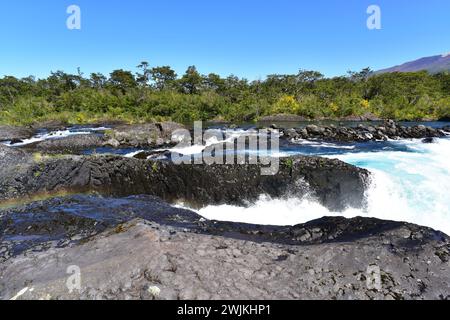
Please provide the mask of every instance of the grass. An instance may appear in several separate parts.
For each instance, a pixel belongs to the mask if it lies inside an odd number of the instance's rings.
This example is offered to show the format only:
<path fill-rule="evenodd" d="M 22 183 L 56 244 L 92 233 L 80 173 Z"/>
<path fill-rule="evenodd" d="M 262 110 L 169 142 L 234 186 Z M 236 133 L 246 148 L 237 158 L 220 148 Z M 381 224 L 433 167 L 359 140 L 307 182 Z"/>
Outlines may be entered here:
<path fill-rule="evenodd" d="M 39 152 L 35 152 L 37 153 L 33 153 L 33 156 L 32 154 L 34 162 L 39 163 L 41 163 L 44 159 L 43 155 Z"/>
<path fill-rule="evenodd" d="M 294 164 L 294 160 L 290 158 L 289 158 L 285 160 L 285 164 L 287 168 L 292 169 L 293 169 Z"/>

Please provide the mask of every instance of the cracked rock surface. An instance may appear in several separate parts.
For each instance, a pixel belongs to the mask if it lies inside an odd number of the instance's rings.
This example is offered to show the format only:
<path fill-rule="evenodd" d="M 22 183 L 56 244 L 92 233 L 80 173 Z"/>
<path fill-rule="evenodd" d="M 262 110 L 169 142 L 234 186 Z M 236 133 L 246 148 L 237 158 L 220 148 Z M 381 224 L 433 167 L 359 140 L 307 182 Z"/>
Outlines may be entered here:
<path fill-rule="evenodd" d="M 413 242 L 400 246 L 389 242 L 389 238 L 411 237 L 408 225 L 383 233 L 352 241 L 332 242 L 319 244 L 291 245 L 248 241 L 219 236 L 193 233 L 140 219 L 136 219 L 106 231 L 79 245 L 18 256 L 2 264 L 0 272 L 0 298 L 5 299 L 15 298 L 22 299 L 447 299 L 450 293 L 450 267 L 448 263 L 448 238 L 431 240 L 423 243 Z M 66 269 L 73 264 L 79 267 L 81 278 L 81 288 L 70 293 L 67 284 L 71 279 Z M 372 282 L 374 268 L 379 271 Z M 369 285 L 378 281 L 381 287 Z"/>

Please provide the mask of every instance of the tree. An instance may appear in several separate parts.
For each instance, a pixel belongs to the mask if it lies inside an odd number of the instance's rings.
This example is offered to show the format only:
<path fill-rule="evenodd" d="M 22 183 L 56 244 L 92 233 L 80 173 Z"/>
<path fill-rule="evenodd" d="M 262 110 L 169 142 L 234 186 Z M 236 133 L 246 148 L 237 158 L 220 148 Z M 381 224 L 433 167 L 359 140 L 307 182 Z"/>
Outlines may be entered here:
<path fill-rule="evenodd" d="M 351 80 L 357 82 L 364 82 L 368 80 L 369 78 L 373 73 L 373 72 L 370 67 L 367 67 L 358 72 L 352 71 L 348 71 L 348 74 Z"/>
<path fill-rule="evenodd" d="M 131 121 L 136 120 L 151 121 L 158 117 L 170 118 L 176 121 L 189 121 L 214 118 L 235 121 L 249 121 L 257 119 L 261 115 L 268 115 L 276 113 L 294 113 L 313 119 L 321 117 L 336 118 L 370 112 L 380 117 L 411 120 L 416 119 L 448 119 L 450 115 L 450 74 L 446 72 L 430 75 L 427 71 L 418 72 L 373 74 L 369 68 L 340 77 L 326 78 L 317 71 L 300 70 L 297 74 L 275 74 L 263 79 L 250 82 L 234 75 L 224 78 L 216 74 L 201 75 L 194 66 L 189 67 L 181 79 L 177 80 L 177 74 L 168 66 L 150 68 L 146 61 L 139 63 L 137 74 L 124 70 L 114 70 L 108 78 L 100 73 L 92 73 L 87 80 L 79 69 L 77 74 L 69 74 L 62 71 L 52 72 L 48 78 L 36 80 L 32 77 L 20 79 L 11 76 L 0 79 L 0 122 L 14 124 L 28 124 L 38 121 L 54 119 L 79 123 L 98 116 L 107 116 Z"/>
<path fill-rule="evenodd" d="M 99 73 L 91 73 L 90 80 L 91 86 L 96 89 L 103 89 L 107 81 L 107 79 L 103 74 Z"/>
<path fill-rule="evenodd" d="M 248 80 L 246 79 L 241 79 L 234 75 L 229 75 L 225 80 L 225 91 L 224 95 L 228 98 L 233 102 L 237 102 L 242 101 L 243 97 L 244 97 L 249 94 L 250 94 L 248 84 Z"/>
<path fill-rule="evenodd" d="M 119 89 L 124 94 L 130 89 L 134 88 L 138 85 L 133 75 L 130 71 L 125 71 L 121 69 L 112 72 L 110 75 L 109 83 L 111 84 L 113 88 Z"/>
<path fill-rule="evenodd" d="M 206 77 L 204 77 L 203 82 L 203 84 L 206 90 L 209 90 L 221 93 L 223 93 L 223 92 L 225 88 L 225 80 L 220 77 L 219 75 L 212 73 L 211 73 Z"/>
<path fill-rule="evenodd" d="M 198 71 L 197 70 L 195 66 L 189 66 L 186 72 L 180 80 L 180 84 L 183 91 L 184 92 L 190 94 L 194 94 L 198 93 L 200 86 L 202 82 L 202 77 Z"/>
<path fill-rule="evenodd" d="M 69 91 L 73 90 L 77 88 L 78 76 L 74 75 L 68 74 L 62 71 L 55 71 L 57 72 L 52 72 L 50 77 L 48 79 L 49 84 L 55 89 L 63 91 Z"/>
<path fill-rule="evenodd" d="M 139 71 L 136 75 L 136 81 L 139 85 L 143 87 L 147 86 L 149 80 L 151 75 L 151 71 L 149 69 L 149 63 L 145 61 L 143 61 L 136 67 L 141 70 L 142 73 L 139 73 Z"/>
<path fill-rule="evenodd" d="M 300 110 L 300 105 L 297 100 L 293 96 L 285 95 L 281 97 L 280 97 L 276 103 L 274 105 L 272 111 L 275 114 L 299 114 Z"/>
<path fill-rule="evenodd" d="M 299 71 L 297 75 L 297 79 L 299 83 L 308 84 L 310 85 L 315 83 L 319 80 L 323 79 L 324 75 L 321 73 L 316 71 L 300 70 Z"/>
<path fill-rule="evenodd" d="M 177 76 L 177 75 L 174 70 L 170 69 L 172 68 L 168 66 L 163 66 L 161 67 L 157 67 L 153 68 L 150 70 L 150 74 L 152 79 L 155 83 L 156 88 L 159 90 L 163 90 L 169 88 L 174 81 L 176 80 Z"/>
<path fill-rule="evenodd" d="M 21 83 L 17 78 L 10 76 L 6 76 L 2 79 L 0 79 L 0 103 L 5 103 L 9 102 L 14 104 L 15 102 L 15 98 L 21 91 Z"/>

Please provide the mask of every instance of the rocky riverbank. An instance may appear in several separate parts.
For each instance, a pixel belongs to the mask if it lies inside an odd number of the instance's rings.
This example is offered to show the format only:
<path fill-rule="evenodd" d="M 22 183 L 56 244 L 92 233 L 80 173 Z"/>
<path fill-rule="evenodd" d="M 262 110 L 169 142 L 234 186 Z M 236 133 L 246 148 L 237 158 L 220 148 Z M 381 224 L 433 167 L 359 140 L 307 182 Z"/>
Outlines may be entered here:
<path fill-rule="evenodd" d="M 47 130 L 37 125 L 36 127 L 22 127 L 0 126 L 0 142 L 8 142 L 8 145 L 13 146 L 17 145 L 31 152 L 41 152 L 49 154 L 78 154 L 85 150 L 105 147 L 116 148 L 158 148 L 176 145 L 172 138 L 172 133 L 180 129 L 184 129 L 184 126 L 171 122 L 164 122 L 162 123 L 153 123 L 132 125 L 118 124 L 110 124 L 90 126 L 92 134 L 78 134 L 75 132 L 68 136 L 57 137 L 56 132 L 67 130 L 69 128 L 58 126 L 54 124 Z M 48 135 L 47 139 L 38 139 L 22 146 L 24 140 L 30 139 L 37 136 L 42 130 L 46 131 Z"/>
<path fill-rule="evenodd" d="M 390 119 L 381 125 L 368 125 L 360 124 L 356 127 L 328 125 L 330 126 L 309 125 L 303 128 L 280 129 L 276 126 L 272 126 L 272 129 L 277 129 L 281 131 L 281 136 L 294 142 L 300 140 L 313 140 L 337 142 L 357 142 L 380 141 L 407 139 L 427 139 L 444 137 L 450 134 L 450 127 L 448 126 L 438 129 L 421 125 L 408 127 L 400 125 Z"/>
<path fill-rule="evenodd" d="M 45 140 L 27 144 L 26 149 L 33 151 L 40 151 L 48 153 L 78 153 L 83 150 L 105 147 L 118 148 L 158 148 L 174 146 L 178 141 L 172 139 L 172 134 L 181 129 L 187 129 L 183 125 L 171 122 L 163 122 L 161 123 L 153 123 L 130 125 L 120 124 L 98 125 L 93 127 L 109 127 L 109 129 L 100 130 L 98 135 L 75 135 L 62 138 Z M 312 140 L 342 142 L 358 142 L 396 140 L 401 139 L 426 139 L 444 137 L 450 134 L 450 125 L 437 128 L 423 125 L 407 126 L 391 120 L 362 123 L 356 126 L 350 126 L 351 122 L 322 125 L 311 124 L 294 128 L 280 128 L 276 125 L 271 125 L 269 129 L 275 129 L 280 131 L 282 137 L 293 141 L 300 140 Z M 0 126 L 0 141 L 8 141 L 12 145 L 19 143 L 36 135 L 39 130 L 43 130 L 40 126 L 28 127 Z M 282 115 L 265 118 L 263 123 L 270 120 L 279 121 L 288 115 Z M 66 130 L 61 124 L 50 124 L 50 130 Z M 239 125 L 224 125 L 224 128 L 239 128 Z M 265 127 L 258 124 L 259 128 Z"/>

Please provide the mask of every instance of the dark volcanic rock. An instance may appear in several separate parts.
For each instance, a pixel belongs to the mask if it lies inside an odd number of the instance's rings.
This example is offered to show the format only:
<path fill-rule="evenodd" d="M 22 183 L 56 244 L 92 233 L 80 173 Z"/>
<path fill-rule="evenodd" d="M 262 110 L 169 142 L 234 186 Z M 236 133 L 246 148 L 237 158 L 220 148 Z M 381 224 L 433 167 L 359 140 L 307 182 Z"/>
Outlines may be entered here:
<path fill-rule="evenodd" d="M 42 193 L 53 193 L 58 191 L 81 192 L 96 191 L 104 194 L 120 196 L 143 194 L 155 195 L 169 201 L 183 200 L 195 206 L 202 206 L 210 204 L 235 204 L 244 205 L 249 201 L 255 201 L 263 194 L 275 197 L 282 197 L 288 195 L 304 196 L 308 195 L 317 198 L 323 205 L 332 210 L 342 210 L 348 207 L 364 207 L 365 192 L 369 177 L 368 171 L 344 163 L 340 161 L 316 157 L 299 157 L 283 160 L 278 173 L 274 175 L 261 175 L 263 165 L 176 165 L 170 161 L 163 162 L 132 159 L 116 156 L 96 156 L 86 157 L 72 156 L 69 157 L 46 158 L 17 170 L 6 170 L 0 177 L 0 200 L 4 200 Z"/>
<path fill-rule="evenodd" d="M 52 247 L 60 247 L 79 242 L 103 231 L 108 227 L 112 227 L 139 217 L 151 221 L 174 227 L 181 227 L 193 229 L 197 227 L 201 217 L 191 211 L 175 208 L 155 197 L 142 195 L 125 198 L 105 198 L 97 196 L 76 195 L 34 202 L 9 209 L 0 210 L 0 246 L 4 248 L 0 255 L 0 262 L 27 250 L 42 251 Z"/>
<path fill-rule="evenodd" d="M 2 174 L 6 174 L 10 171 L 14 171 L 14 168 L 25 166 L 29 165 L 32 159 L 31 155 L 22 150 L 10 147 L 0 144 L 0 178 Z"/>
<path fill-rule="evenodd" d="M 433 138 L 426 138 L 421 141 L 424 143 L 428 143 L 426 144 L 433 143 L 435 142 L 435 139 Z"/>
<path fill-rule="evenodd" d="M 62 121 L 58 120 L 47 120 L 49 121 L 45 121 L 32 124 L 31 127 L 35 130 L 42 130 L 53 131 L 62 130 L 66 129 L 68 125 L 67 122 Z"/>
<path fill-rule="evenodd" d="M 371 113 L 366 113 L 361 116 L 350 116 L 339 119 L 342 121 L 381 121 L 382 119 Z"/>
<path fill-rule="evenodd" d="M 30 128 L 22 127 L 4 126 L 0 126 L 0 141 L 4 141 L 19 140 L 27 139 L 32 137 L 34 133 L 34 130 Z"/>
<path fill-rule="evenodd" d="M 53 247 L 43 252 L 39 250 L 10 258 L 0 265 L 0 299 L 35 299 L 389 299 L 444 299 L 450 295 L 449 237 L 430 229 L 408 224 L 359 218 L 350 220 L 339 218 L 326 218 L 293 227 L 273 227 L 249 226 L 264 233 L 266 229 L 272 229 L 271 237 L 293 234 L 297 245 L 255 241 L 259 236 L 257 231 L 250 238 L 245 234 L 245 241 L 234 237 L 214 235 L 194 229 L 173 227 L 141 219 L 118 225 L 79 243 L 57 249 Z M 67 286 L 69 266 L 78 266 L 82 279 L 80 289 L 70 292 Z M 237 235 L 246 229 L 244 225 L 228 223 Z M 338 234 L 335 240 L 322 242 L 319 237 L 336 236 L 336 230 Z M 303 231 L 311 236 L 301 240 L 296 235 Z M 199 221 L 198 223 L 214 225 L 214 221 Z M 179 220 L 184 218 L 182 213 Z"/>
<path fill-rule="evenodd" d="M 369 112 L 364 114 L 361 117 L 361 121 L 381 121 L 382 119 L 375 115 Z"/>
<path fill-rule="evenodd" d="M 159 160 L 168 160 L 172 159 L 172 152 L 168 150 L 158 150 L 156 151 L 142 151 L 134 155 L 133 158 L 144 160 L 148 159 Z M 177 155 L 181 157 L 183 155 Z"/>
<path fill-rule="evenodd" d="M 311 140 L 317 140 L 339 142 L 356 142 L 379 141 L 385 141 L 389 139 L 397 140 L 415 138 L 419 139 L 445 137 L 445 128 L 441 129 L 436 129 L 421 125 L 410 127 L 401 126 L 391 120 L 386 120 L 383 125 L 375 126 L 371 126 L 361 124 L 356 127 L 337 126 L 326 126 L 310 125 L 303 129 L 281 129 L 281 136 L 293 141 L 304 139 Z"/>
<path fill-rule="evenodd" d="M 79 135 L 74 135 L 62 138 L 50 139 L 25 146 L 24 149 L 32 151 L 37 151 L 45 153 L 69 153 L 67 154 L 76 153 L 88 149 L 93 149 L 101 147 L 105 144 L 105 139 L 102 135 L 92 134 L 81 134 Z"/>
<path fill-rule="evenodd" d="M 107 132 L 108 144 L 114 147 L 122 146 L 139 147 L 151 147 L 169 145 L 172 143 L 171 139 L 173 133 L 177 130 L 185 128 L 182 125 L 171 122 L 165 122 L 161 123 L 155 123 L 136 125 L 126 125 L 118 126 L 109 132 Z"/>
<path fill-rule="evenodd" d="M 158 179 L 163 181 L 164 189 L 155 189 L 156 195 L 168 200 L 177 199 L 183 199 L 194 205 L 201 206 L 207 204 L 231 204 L 244 205 L 248 201 L 256 201 L 262 193 L 274 197 L 281 197 L 289 195 L 302 196 L 309 195 L 318 199 L 323 205 L 332 210 L 342 210 L 347 207 L 364 207 L 364 194 L 368 182 L 369 174 L 366 170 L 357 168 L 337 160 L 326 159 L 317 157 L 296 157 L 280 161 L 280 169 L 276 175 L 261 175 L 261 165 L 173 165 L 169 163 L 160 163 L 157 171 Z"/>
<path fill-rule="evenodd" d="M 399 246 L 405 246 L 410 249 L 431 241 L 446 241 L 448 237 L 443 233 L 411 224 L 367 218 L 346 219 L 341 217 L 327 217 L 294 226 L 268 226 L 207 220 L 190 210 L 176 208 L 156 197 L 143 195 L 120 198 L 83 195 L 63 196 L 0 210 L 0 243 L 4 246 L 12 249 L 0 259 L 4 261 L 26 250 L 40 251 L 44 250 L 43 245 L 60 247 L 79 242 L 103 231 L 134 219 L 139 218 L 162 225 L 196 233 L 230 237 L 253 242 L 269 242 L 294 245 L 315 244 L 358 240 L 369 237 L 378 236 Z"/>

